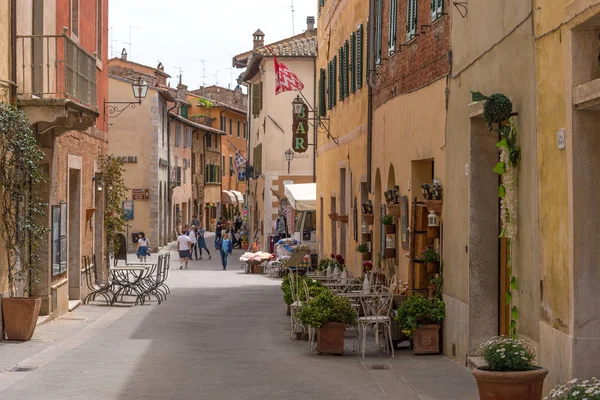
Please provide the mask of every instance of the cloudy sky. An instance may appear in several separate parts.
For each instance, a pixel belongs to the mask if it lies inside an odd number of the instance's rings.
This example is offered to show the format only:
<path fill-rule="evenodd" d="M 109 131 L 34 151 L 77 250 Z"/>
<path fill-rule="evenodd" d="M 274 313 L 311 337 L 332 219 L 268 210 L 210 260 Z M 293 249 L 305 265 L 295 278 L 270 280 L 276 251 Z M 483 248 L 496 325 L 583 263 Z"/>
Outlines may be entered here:
<path fill-rule="evenodd" d="M 203 81 L 208 85 L 217 83 L 222 86 L 235 85 L 235 80 L 242 70 L 232 69 L 232 56 L 250 50 L 252 46 L 252 34 L 259 28 L 266 34 L 265 41 L 269 43 L 292 36 L 292 0 L 112 0 L 109 4 L 109 55 L 119 56 L 122 49 L 126 47 L 130 60 L 155 67 L 160 60 L 168 73 L 172 76 L 171 83 L 176 82 L 176 77 L 180 72 L 178 66 L 182 69 L 183 81 L 191 89 L 199 88 Z M 306 29 L 306 16 L 317 16 L 317 0 L 294 0 L 294 33 L 298 34 Z M 131 52 L 129 43 L 131 30 Z"/>

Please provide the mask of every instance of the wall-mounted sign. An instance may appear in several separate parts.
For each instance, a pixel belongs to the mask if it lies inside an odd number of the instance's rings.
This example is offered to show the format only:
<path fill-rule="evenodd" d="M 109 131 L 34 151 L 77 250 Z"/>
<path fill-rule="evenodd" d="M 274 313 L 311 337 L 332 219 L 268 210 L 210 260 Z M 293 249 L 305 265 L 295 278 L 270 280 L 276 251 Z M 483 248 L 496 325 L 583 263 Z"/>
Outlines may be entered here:
<path fill-rule="evenodd" d="M 168 167 L 168 161 L 166 159 L 160 158 L 159 159 L 159 166 L 162 167 Z"/>
<path fill-rule="evenodd" d="M 148 200 L 149 198 L 149 189 L 132 189 L 132 196 L 133 200 Z"/>
<path fill-rule="evenodd" d="M 137 156 L 122 156 L 118 157 L 115 157 L 120 160 L 124 163 L 137 163 Z"/>
<path fill-rule="evenodd" d="M 130 200 L 125 200 L 127 201 L 123 201 L 122 206 L 123 211 L 125 216 L 125 220 L 133 220 L 134 218 L 134 201 Z"/>
<path fill-rule="evenodd" d="M 306 105 L 303 101 L 301 107 L 301 112 L 297 114 L 293 112 L 293 124 L 292 126 L 293 132 L 292 139 L 293 137 L 292 149 L 297 153 L 302 153 L 306 152 L 308 145 L 308 133 L 308 110 Z"/>

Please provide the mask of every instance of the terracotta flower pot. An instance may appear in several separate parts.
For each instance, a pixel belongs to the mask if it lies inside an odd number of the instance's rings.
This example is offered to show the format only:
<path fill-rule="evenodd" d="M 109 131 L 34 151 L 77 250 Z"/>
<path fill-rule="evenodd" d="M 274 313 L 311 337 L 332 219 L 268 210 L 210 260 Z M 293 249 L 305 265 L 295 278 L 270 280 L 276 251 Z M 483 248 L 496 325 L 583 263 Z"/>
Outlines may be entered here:
<path fill-rule="evenodd" d="M 479 395 L 481 400 L 541 400 L 544 380 L 548 373 L 547 368 L 537 367 L 533 371 L 505 372 L 491 371 L 485 367 L 478 367 L 471 371 L 477 382 Z"/>
<path fill-rule="evenodd" d="M 322 325 L 318 331 L 317 346 L 317 350 L 319 353 L 336 354 L 344 354 L 344 342 L 345 324 L 338 322 L 330 322 Z"/>
<path fill-rule="evenodd" d="M 38 316 L 40 311 L 41 302 L 41 298 L 2 298 L 2 310 L 6 335 L 9 340 L 27 341 L 31 339 L 35 330 Z"/>
<path fill-rule="evenodd" d="M 439 354 L 439 333 L 440 325 L 438 324 L 420 325 L 413 333 L 413 350 L 414 354 Z"/>
<path fill-rule="evenodd" d="M 385 225 L 385 234 L 395 234 L 396 232 L 396 225 L 394 224 L 388 224 L 390 225 Z"/>

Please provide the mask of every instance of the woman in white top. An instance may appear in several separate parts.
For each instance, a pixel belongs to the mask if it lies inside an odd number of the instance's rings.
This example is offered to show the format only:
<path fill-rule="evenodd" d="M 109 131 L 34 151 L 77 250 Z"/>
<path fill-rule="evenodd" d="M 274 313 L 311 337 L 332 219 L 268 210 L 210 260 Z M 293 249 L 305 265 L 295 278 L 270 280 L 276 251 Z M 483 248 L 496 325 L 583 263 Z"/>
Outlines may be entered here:
<path fill-rule="evenodd" d="M 138 243 L 136 254 L 138 256 L 138 260 L 141 262 L 146 262 L 146 258 L 148 254 L 149 242 L 149 241 L 145 236 L 144 232 L 140 232 L 139 234 Z"/>
<path fill-rule="evenodd" d="M 190 238 L 191 242 L 190 255 L 190 259 L 194 259 L 194 253 L 196 256 L 196 260 L 198 259 L 197 254 L 197 248 L 196 250 L 197 245 L 196 226 L 192 225 L 189 231 L 188 236 Z"/>

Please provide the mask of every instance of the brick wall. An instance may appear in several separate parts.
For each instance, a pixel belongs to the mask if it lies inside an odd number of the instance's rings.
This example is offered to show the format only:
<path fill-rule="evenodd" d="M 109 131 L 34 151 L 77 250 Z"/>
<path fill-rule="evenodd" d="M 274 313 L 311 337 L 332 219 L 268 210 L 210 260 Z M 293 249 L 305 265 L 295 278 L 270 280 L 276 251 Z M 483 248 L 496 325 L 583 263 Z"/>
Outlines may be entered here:
<path fill-rule="evenodd" d="M 398 0 L 397 30 L 396 37 L 396 53 L 388 56 L 389 23 L 390 1 L 383 0 L 382 57 L 381 65 L 377 67 L 374 95 L 374 107 L 378 108 L 384 103 L 400 94 L 413 91 L 428 85 L 449 73 L 450 69 L 449 51 L 450 47 L 450 15 L 442 15 L 435 21 L 431 22 L 431 0 L 417 0 L 418 6 L 417 16 L 418 20 L 416 32 L 417 36 L 408 41 L 406 33 L 408 0 Z M 444 0 L 443 12 L 447 13 L 452 4 L 449 0 Z"/>

